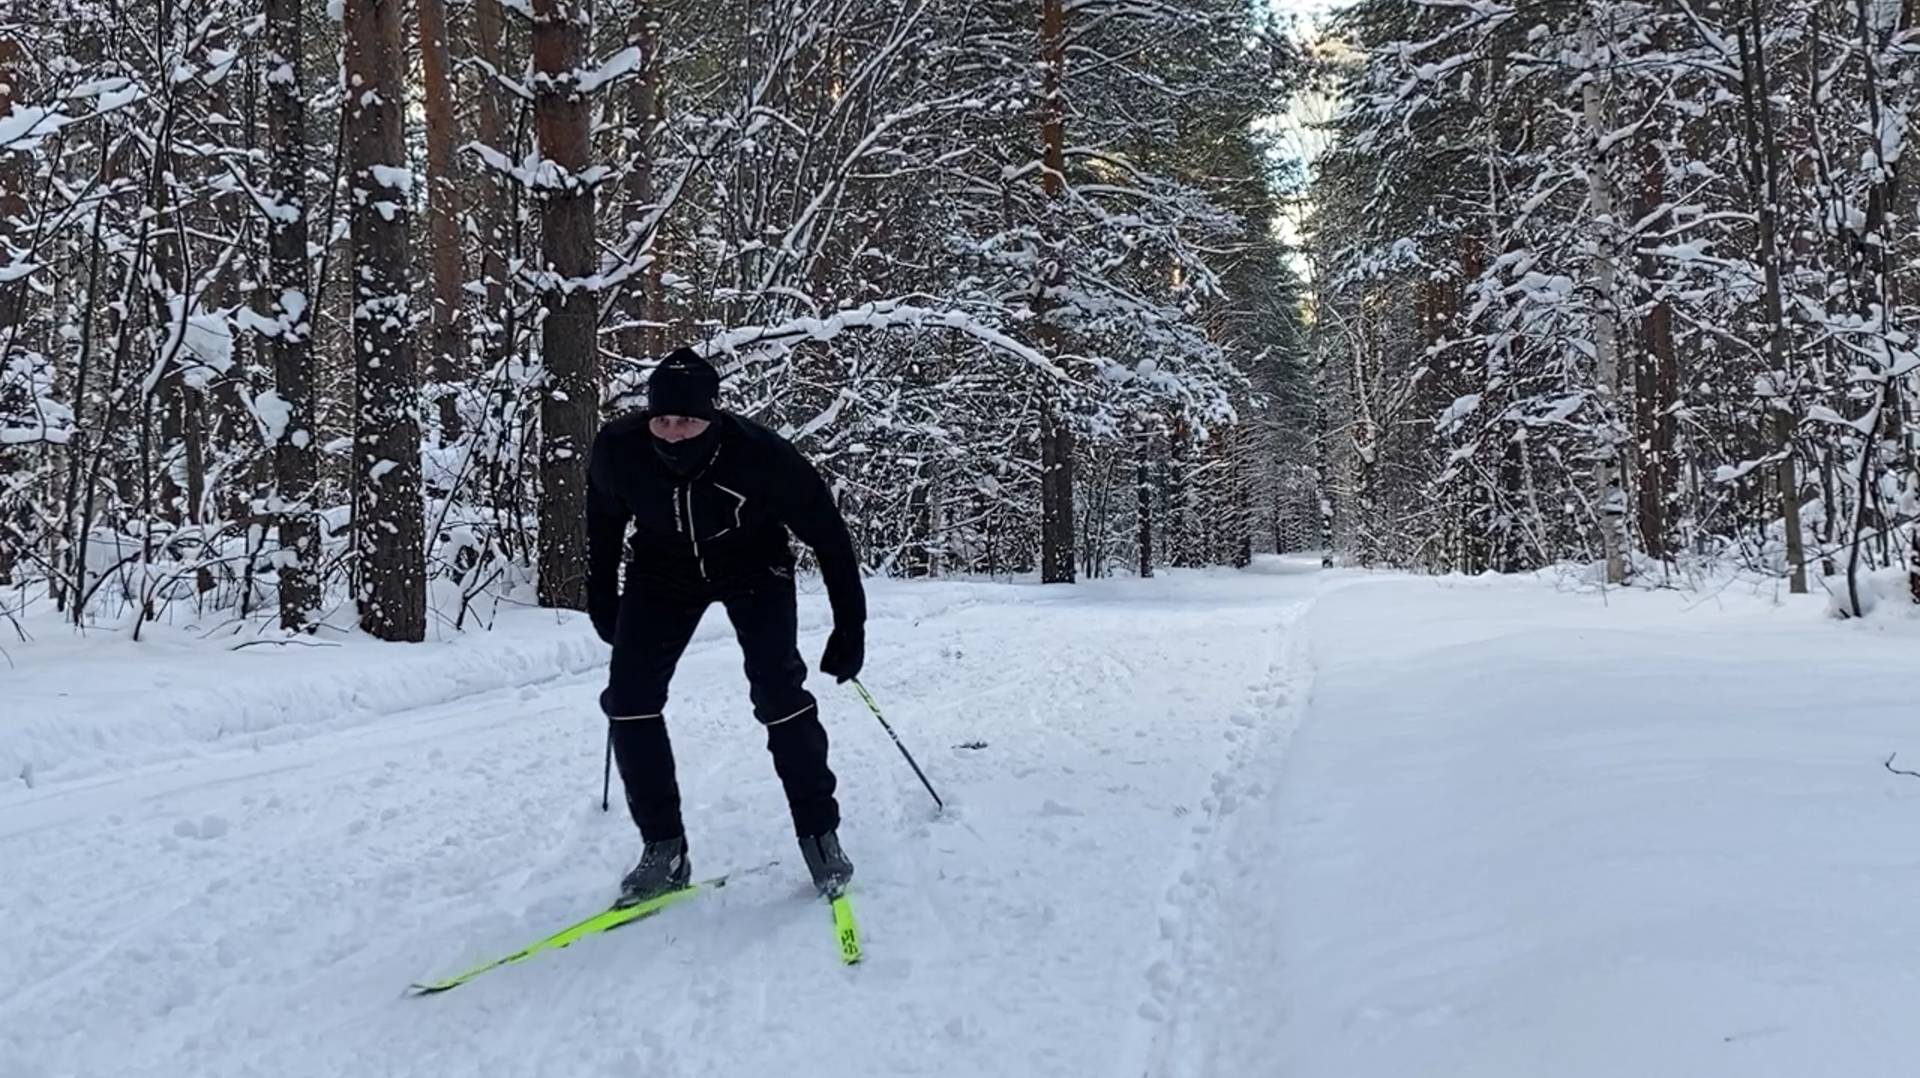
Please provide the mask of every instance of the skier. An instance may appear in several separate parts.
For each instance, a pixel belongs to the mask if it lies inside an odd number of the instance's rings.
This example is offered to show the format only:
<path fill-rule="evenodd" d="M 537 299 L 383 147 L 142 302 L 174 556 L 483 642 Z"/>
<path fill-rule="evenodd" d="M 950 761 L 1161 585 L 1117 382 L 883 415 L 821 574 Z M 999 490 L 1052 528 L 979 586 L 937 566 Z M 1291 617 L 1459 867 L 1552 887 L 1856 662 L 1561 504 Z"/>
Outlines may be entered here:
<path fill-rule="evenodd" d="M 664 709 L 676 665 L 709 604 L 723 604 L 744 654 L 752 704 L 786 795 L 804 861 L 822 894 L 834 894 L 850 880 L 853 868 L 838 840 L 839 811 L 825 733 L 814 698 L 804 687 L 807 669 L 797 647 L 796 593 L 789 530 L 814 550 L 825 583 L 834 623 L 818 668 L 843 683 L 859 674 L 863 664 L 866 606 L 858 563 L 844 522 L 820 474 L 787 440 L 747 418 L 715 409 L 720 377 L 712 366 L 689 348 L 668 355 L 651 376 L 647 409 L 606 423 L 593 442 L 588 497 L 588 606 L 595 631 L 613 648 L 608 686 L 600 696 L 631 815 L 645 841 L 642 857 L 621 883 L 621 904 L 635 903 L 689 884 L 691 869 Z M 624 592 L 616 582 L 627 523 L 634 524 Z"/>

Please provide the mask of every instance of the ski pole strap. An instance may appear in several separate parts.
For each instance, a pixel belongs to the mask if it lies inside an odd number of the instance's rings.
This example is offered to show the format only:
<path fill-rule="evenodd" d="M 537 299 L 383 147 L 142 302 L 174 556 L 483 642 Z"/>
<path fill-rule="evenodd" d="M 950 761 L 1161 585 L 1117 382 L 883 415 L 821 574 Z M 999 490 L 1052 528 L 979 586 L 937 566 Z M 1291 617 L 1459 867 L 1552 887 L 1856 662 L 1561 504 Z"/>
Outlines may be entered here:
<path fill-rule="evenodd" d="M 928 779 L 904 744 L 884 717 L 877 703 L 863 684 L 856 678 L 850 681 L 866 705 L 881 725 L 935 802 L 940 811 L 944 811 L 944 803 Z"/>

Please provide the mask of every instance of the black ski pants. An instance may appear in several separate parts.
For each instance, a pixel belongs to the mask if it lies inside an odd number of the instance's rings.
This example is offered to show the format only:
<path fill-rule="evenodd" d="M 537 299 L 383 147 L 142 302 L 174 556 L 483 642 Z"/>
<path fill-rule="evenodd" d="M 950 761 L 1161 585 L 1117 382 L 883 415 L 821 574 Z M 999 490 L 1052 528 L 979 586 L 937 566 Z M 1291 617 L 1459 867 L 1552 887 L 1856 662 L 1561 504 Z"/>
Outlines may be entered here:
<path fill-rule="evenodd" d="M 670 682 L 678 662 L 708 606 L 717 600 L 725 607 L 743 653 L 754 713 L 766 731 L 768 748 L 787 797 L 796 834 L 805 838 L 838 828 L 835 776 L 828 766 L 828 740 L 813 697 L 804 687 L 807 668 L 798 651 L 796 594 L 790 570 L 770 569 L 747 584 L 716 593 L 680 593 L 632 581 L 621 600 L 608 686 L 600 700 L 610 723 L 612 744 L 632 817 L 647 842 L 684 836 L 674 758 L 664 715 Z"/>

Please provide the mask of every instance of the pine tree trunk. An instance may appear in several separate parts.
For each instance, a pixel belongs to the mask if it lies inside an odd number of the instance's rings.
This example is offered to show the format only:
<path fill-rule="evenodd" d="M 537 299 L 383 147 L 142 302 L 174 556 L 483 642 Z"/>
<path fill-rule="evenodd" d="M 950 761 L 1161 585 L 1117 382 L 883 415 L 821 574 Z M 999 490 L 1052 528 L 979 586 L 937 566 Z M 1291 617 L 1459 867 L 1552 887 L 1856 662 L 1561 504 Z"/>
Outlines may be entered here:
<path fill-rule="evenodd" d="M 1914 603 L 1920 604 L 1920 521 L 1909 526 L 1910 549 L 1908 554 L 1909 574 L 1909 592 Z"/>
<path fill-rule="evenodd" d="M 279 208 L 268 223 L 269 265 L 265 291 L 270 313 L 281 325 L 268 344 L 276 391 L 287 418 L 273 443 L 274 495 L 269 504 L 278 519 L 279 610 L 282 628 L 292 631 L 310 630 L 320 608 L 320 549 L 313 502 L 317 467 L 313 401 L 315 379 L 312 371 L 308 208 L 307 204 L 303 0 L 267 0 L 267 117 L 271 173 L 267 189 L 272 203 Z"/>
<path fill-rule="evenodd" d="M 1066 43 L 1064 0 L 1042 0 L 1043 97 L 1042 102 L 1043 189 L 1045 196 L 1042 261 L 1035 304 L 1036 335 L 1044 353 L 1054 359 L 1064 352 L 1060 327 L 1052 321 L 1056 292 L 1065 285 L 1064 245 L 1057 233 L 1059 205 L 1065 194 L 1065 73 Z M 1041 410 L 1042 579 L 1044 583 L 1072 583 L 1075 577 L 1074 435 L 1063 389 L 1050 381 L 1044 388 Z"/>
<path fill-rule="evenodd" d="M 1516 437 L 1502 439 L 1497 479 L 1498 495 L 1489 499 L 1496 506 L 1517 507 L 1523 498 L 1524 472 L 1521 443 Z M 1504 522 L 1500 524 L 1492 567 L 1499 573 L 1514 573 L 1522 570 L 1521 538 L 1522 526 L 1518 519 L 1519 515 L 1512 507 L 1503 512 Z M 1542 526 L 1542 522 L 1535 522 L 1535 527 Z"/>
<path fill-rule="evenodd" d="M 502 319 L 507 305 L 507 272 L 505 254 L 509 236 L 508 203 L 497 181 L 489 174 L 477 173 L 475 188 L 480 251 L 480 270 L 489 322 Z M 471 50 L 477 58 L 498 71 L 506 72 L 505 17 L 500 0 L 473 0 Z M 500 103 L 501 92 L 490 75 L 482 73 L 475 107 L 478 142 L 504 155 L 513 156 L 506 114 Z M 492 344 L 486 359 L 491 363 L 505 344 L 498 333 L 491 333 Z"/>
<path fill-rule="evenodd" d="M 143 433 L 148 439 L 143 471 L 154 511 L 175 531 L 190 518 L 186 471 L 177 458 L 186 454 L 186 396 L 190 392 L 183 377 L 183 366 L 192 356 L 171 337 L 175 318 L 183 322 L 193 314 L 182 231 L 184 222 L 175 194 L 177 160 L 171 154 L 179 99 L 169 98 L 154 138 L 146 191 L 147 233 L 152 265 L 145 278 L 150 314 L 147 331 L 150 360 L 159 372 L 143 405 Z M 150 566 L 157 553 L 151 546 L 152 536 L 144 536 L 143 561 Z M 157 445 L 150 427 L 154 409 L 160 418 Z"/>
<path fill-rule="evenodd" d="M 27 212 L 24 196 L 27 179 L 25 155 L 0 151 L 0 271 L 14 263 L 13 247 L 24 239 L 13 222 Z M 22 545 L 27 541 L 27 523 L 30 518 L 28 493 L 21 490 L 17 506 L 0 500 L 0 586 L 11 583 Z M 0 362 L 4 362 L 20 340 L 26 281 L 0 282 Z M 19 95 L 17 91 L 25 74 L 21 46 L 8 30 L 0 29 L 0 117 L 10 114 Z M 0 475 L 9 475 L 26 467 L 26 450 L 0 449 Z M 0 399 L 0 405 L 23 403 Z"/>
<path fill-rule="evenodd" d="M 926 465 L 913 478 L 909 492 L 906 512 L 908 531 L 900 560 L 902 574 L 910 578 L 927 578 L 931 573 L 930 545 L 932 529 L 931 508 L 929 502 L 929 486 Z"/>
<path fill-rule="evenodd" d="M 13 245 L 23 239 L 13 222 L 27 213 L 25 197 L 29 158 L 23 154 L 0 151 L 0 270 L 13 263 Z M 0 116 L 7 116 L 22 97 L 19 91 L 27 72 L 20 43 L 6 30 L 0 30 Z M 0 348 L 14 343 L 12 333 L 23 315 L 26 286 L 24 280 L 0 283 Z"/>
<path fill-rule="evenodd" d="M 420 486 L 420 436 L 417 375 L 409 316 L 408 216 L 404 171 L 408 164 L 402 126 L 406 99 L 401 0 L 344 0 L 348 168 L 356 371 L 354 452 L 355 540 L 360 562 L 359 611 L 364 630 L 388 641 L 421 641 L 425 634 L 424 522 Z"/>
<path fill-rule="evenodd" d="M 1154 494 L 1151 478 L 1151 431 L 1143 429 L 1138 441 L 1135 475 L 1137 525 L 1137 537 L 1139 576 L 1144 579 L 1153 577 L 1155 564 L 1154 539 Z"/>
<path fill-rule="evenodd" d="M 1780 153 L 1773 122 L 1773 105 L 1764 42 L 1767 25 L 1759 0 L 1746 0 L 1746 20 L 1740 25 L 1739 44 L 1743 69 L 1741 87 L 1749 189 L 1759 203 L 1758 224 L 1759 254 L 1763 269 L 1768 330 L 1768 350 L 1775 390 L 1766 402 L 1771 415 L 1771 437 L 1780 459 L 1776 468 L 1776 482 L 1787 549 L 1791 592 L 1799 595 L 1808 592 L 1800 511 L 1800 489 L 1793 444 L 1796 422 L 1787 386 L 1790 359 L 1781 278 L 1781 255 L 1778 223 L 1781 169 Z"/>
<path fill-rule="evenodd" d="M 1231 564 L 1236 568 L 1245 569 L 1251 565 L 1253 556 L 1253 513 L 1247 456 L 1250 431 L 1243 425 L 1230 426 L 1226 449 L 1227 463 L 1230 469 L 1233 503 L 1233 529 L 1229 536 Z M 1241 414 L 1248 415 L 1253 414 L 1252 407 L 1246 406 Z"/>
<path fill-rule="evenodd" d="M 205 394 L 197 389 L 187 389 L 180 396 L 183 437 L 183 466 L 185 481 L 185 518 L 188 523 L 198 525 L 205 522 L 207 475 L 207 432 Z"/>
<path fill-rule="evenodd" d="M 1195 486 L 1191 456 L 1191 441 L 1187 424 L 1183 419 L 1176 419 L 1169 435 L 1167 477 L 1168 519 L 1166 531 L 1167 553 L 1171 564 L 1177 568 L 1193 568 L 1198 564 L 1199 526 L 1195 516 Z"/>
<path fill-rule="evenodd" d="M 427 147 L 427 211 L 433 298 L 431 341 L 431 371 L 435 383 L 441 439 L 450 443 L 462 434 L 456 387 L 466 376 L 466 346 L 462 312 L 463 271 L 460 226 L 461 211 L 455 148 L 459 140 L 458 111 L 454 108 L 445 0 L 417 0 Z"/>
<path fill-rule="evenodd" d="M 1350 435 L 1353 445 L 1355 468 L 1354 499 L 1349 519 L 1353 520 L 1355 556 L 1362 568 L 1371 569 L 1379 557 L 1381 545 L 1378 532 L 1378 470 L 1379 436 L 1368 391 L 1373 377 L 1371 369 L 1379 349 L 1375 324 L 1377 316 L 1367 309 L 1371 301 L 1364 296 L 1358 318 L 1357 348 L 1349 377 L 1350 389 L 1356 412 Z"/>
<path fill-rule="evenodd" d="M 1871 164 L 1855 270 L 1862 279 L 1857 305 L 1858 325 L 1873 330 L 1870 347 L 1878 368 L 1871 373 L 1882 383 L 1867 414 L 1853 421 L 1864 437 L 1858 464 L 1847 573 L 1848 596 L 1855 616 L 1866 613 L 1859 593 L 1864 537 L 1870 526 L 1877 533 L 1883 565 L 1894 557 L 1887 535 L 1890 521 L 1877 487 L 1876 456 L 1891 447 L 1894 453 L 1887 465 L 1896 474 L 1906 474 L 1911 466 L 1901 449 L 1904 440 L 1900 427 L 1901 396 L 1895 374 L 1897 345 L 1907 343 L 1890 321 L 1899 306 L 1895 277 L 1888 264 L 1887 251 L 1899 247 L 1901 237 L 1890 210 L 1898 201 L 1899 163 L 1888 157 L 1885 144 L 1877 140 L 1865 165 Z M 1885 131 L 1889 121 L 1881 59 L 1886 55 L 1865 4 L 1855 6 L 1856 25 L 1865 66 L 1862 93 L 1866 110 L 1866 131 Z"/>
<path fill-rule="evenodd" d="M 1322 554 L 1322 568 L 1332 568 L 1335 562 L 1336 503 L 1328 461 L 1328 447 L 1331 443 L 1331 432 L 1329 428 L 1324 373 L 1317 371 L 1314 376 L 1312 413 L 1313 417 L 1313 437 L 1310 443 L 1318 524 L 1317 541 Z M 1317 353 L 1320 330 L 1317 325 L 1310 332 L 1313 338 L 1311 349 Z"/>
<path fill-rule="evenodd" d="M 936 459 L 929 462 L 928 515 L 929 519 L 928 570 L 930 577 L 939 578 L 945 574 L 949 562 L 945 552 L 947 534 L 946 465 Z"/>
<path fill-rule="evenodd" d="M 1673 411 L 1679 390 L 1671 305 L 1664 294 L 1656 294 L 1641 324 L 1640 347 L 1635 368 L 1635 405 L 1638 454 L 1637 485 L 1640 539 L 1647 554 L 1667 561 L 1674 553 L 1668 520 L 1677 479 L 1674 459 L 1677 425 Z M 1635 217 L 1657 233 L 1671 218 L 1659 209 L 1665 203 L 1665 164 L 1655 146 L 1646 146 L 1642 185 Z M 1640 255 L 1641 279 L 1650 280 L 1656 269 L 1651 252 Z"/>
<path fill-rule="evenodd" d="M 1600 78 L 1590 72 L 1582 95 L 1583 113 L 1588 131 L 1591 158 L 1588 164 L 1590 218 L 1594 231 L 1594 250 L 1590 260 L 1590 284 L 1594 292 L 1592 325 L 1597 387 L 1603 407 L 1601 439 L 1595 473 L 1597 508 L 1608 583 L 1624 583 L 1628 573 L 1624 524 L 1626 507 L 1621 476 L 1621 452 L 1617 432 L 1621 385 L 1616 334 L 1615 239 L 1616 231 L 1610 163 L 1603 146 L 1612 133 L 1611 117 Z M 1584 32 L 1587 57 L 1591 63 L 1600 57 L 1599 32 L 1591 27 Z"/>
<path fill-rule="evenodd" d="M 545 192 L 542 204 L 543 261 L 554 282 L 548 288 L 541 342 L 548 384 L 542 402 L 539 603 L 546 607 L 585 609 L 585 535 L 587 462 L 597 419 L 598 388 L 596 342 L 597 294 L 584 284 L 594 269 L 594 196 L 591 187 L 570 183 L 562 190 Z M 580 0 L 535 0 L 533 49 L 537 88 L 535 118 L 540 154 L 570 180 L 586 170 L 589 158 L 589 111 L 573 77 L 586 53 L 587 13 Z"/>
<path fill-rule="evenodd" d="M 627 103 L 630 138 L 626 151 L 631 167 L 625 182 L 628 236 L 635 258 L 644 252 L 652 257 L 648 265 L 626 289 L 623 312 L 628 328 L 621 336 L 621 352 L 628 358 L 659 356 L 666 351 L 659 307 L 661 264 L 657 242 L 658 224 L 651 227 L 651 235 L 641 234 L 655 198 L 653 136 L 660 120 L 659 53 L 660 24 L 653 0 L 637 0 L 628 27 L 629 43 L 640 50 L 639 68 L 631 84 Z"/>
<path fill-rule="evenodd" d="M 254 501 L 271 489 L 270 448 L 261 441 L 251 406 L 251 394 L 261 388 L 242 373 L 259 369 L 261 342 L 245 332 L 234 336 L 231 374 L 212 384 L 201 398 L 206 407 L 207 441 L 209 449 L 207 502 L 211 519 L 223 526 L 251 520 Z M 256 107 L 261 72 L 257 64 L 242 65 L 208 89 L 208 104 L 217 115 L 238 118 L 240 131 L 234 141 L 236 148 L 264 164 L 266 160 L 257 141 L 261 127 Z M 207 310 L 233 309 L 242 280 L 250 281 L 263 268 L 238 254 L 214 271 L 201 304 Z M 245 219 L 256 205 L 239 190 L 225 190 L 214 193 L 201 207 L 202 230 L 216 234 Z M 238 597 L 240 613 L 250 617 L 255 612 L 251 576 L 256 560 L 249 555 L 240 566 L 229 567 L 248 583 Z M 202 161 L 202 181 L 214 187 L 231 175 L 226 164 Z M 210 49 L 230 50 L 238 27 L 222 28 L 209 35 Z M 242 545 L 250 554 L 260 551 L 266 539 L 248 528 Z M 203 592 L 216 585 L 215 566 L 208 565 L 198 572 Z"/>
<path fill-rule="evenodd" d="M 12 221 L 27 212 L 25 155 L 0 152 L 0 272 L 13 263 L 13 246 L 23 240 Z M 29 494 L 22 489 L 16 506 L 0 501 L 0 584 L 11 584 L 21 548 L 27 541 L 27 521 L 31 519 Z M 19 340 L 27 290 L 26 281 L 0 281 L 0 364 L 4 362 Z M 19 44 L 8 31 L 0 31 L 0 116 L 12 113 L 19 83 L 26 75 Z M 9 475 L 25 468 L 25 450 L 0 450 L 0 475 Z M 0 405 L 23 405 L 0 396 Z"/>

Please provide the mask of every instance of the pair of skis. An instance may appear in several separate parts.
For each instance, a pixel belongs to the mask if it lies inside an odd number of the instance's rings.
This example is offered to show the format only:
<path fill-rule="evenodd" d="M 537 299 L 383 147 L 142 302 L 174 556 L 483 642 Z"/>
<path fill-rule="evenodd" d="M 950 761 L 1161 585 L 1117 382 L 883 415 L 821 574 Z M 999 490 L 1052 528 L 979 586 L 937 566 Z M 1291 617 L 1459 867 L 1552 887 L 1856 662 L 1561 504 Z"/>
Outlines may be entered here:
<path fill-rule="evenodd" d="M 447 991 L 501 966 L 518 963 L 545 952 L 564 948 L 578 941 L 653 916 L 700 893 L 724 887 L 730 877 L 721 875 L 629 906 L 615 906 L 564 929 L 521 950 L 445 980 L 411 985 L 413 995 L 426 995 Z M 850 899 L 843 888 L 827 893 L 842 961 L 850 966 L 863 960 L 862 945 Z M 851 680 L 858 694 L 895 745 L 941 811 L 945 803 L 886 719 L 870 691 L 856 678 Z M 612 743 L 609 739 L 603 788 L 603 812 L 608 806 L 608 786 L 612 764 Z M 772 867 L 770 863 L 738 875 L 757 873 Z"/>
<path fill-rule="evenodd" d="M 579 941 L 656 915 L 704 892 L 723 888 L 733 876 L 723 875 L 678 889 L 632 905 L 612 907 L 567 927 L 524 948 L 443 980 L 410 985 L 411 994 L 417 996 L 436 994 L 458 987 L 491 970 L 525 961 L 543 953 L 561 949 Z M 846 965 L 858 964 L 863 956 L 859 933 L 849 896 L 842 890 L 828 894 L 841 959 Z M 738 875 L 761 872 L 773 866 L 767 865 Z"/>

